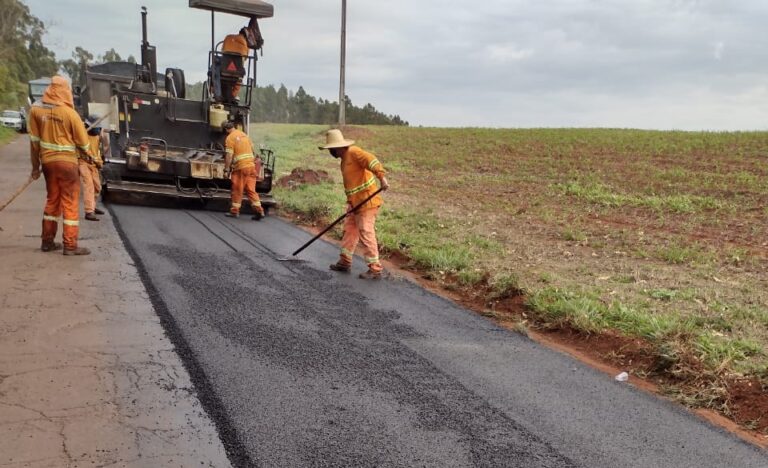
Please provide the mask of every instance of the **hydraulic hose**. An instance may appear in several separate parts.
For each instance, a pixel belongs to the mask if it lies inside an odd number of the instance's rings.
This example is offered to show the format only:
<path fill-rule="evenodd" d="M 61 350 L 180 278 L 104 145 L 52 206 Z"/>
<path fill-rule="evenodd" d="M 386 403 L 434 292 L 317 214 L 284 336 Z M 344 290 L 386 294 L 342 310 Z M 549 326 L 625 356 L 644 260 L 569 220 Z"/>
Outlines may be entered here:
<path fill-rule="evenodd" d="M 211 181 L 209 187 L 201 186 L 201 180 L 196 180 L 195 187 L 188 188 L 183 186 L 181 182 L 181 177 L 175 177 L 176 186 L 177 190 L 182 193 L 187 194 L 193 194 L 197 193 L 201 198 L 210 198 L 219 192 L 219 187 L 215 182 Z"/>

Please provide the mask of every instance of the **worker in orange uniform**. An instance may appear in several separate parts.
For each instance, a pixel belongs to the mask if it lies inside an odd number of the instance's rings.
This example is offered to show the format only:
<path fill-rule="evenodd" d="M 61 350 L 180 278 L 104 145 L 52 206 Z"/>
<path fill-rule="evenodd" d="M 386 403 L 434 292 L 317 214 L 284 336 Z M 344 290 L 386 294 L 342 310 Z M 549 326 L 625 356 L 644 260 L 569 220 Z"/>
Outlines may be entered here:
<path fill-rule="evenodd" d="M 244 64 L 249 52 L 249 48 L 243 28 L 238 34 L 230 34 L 226 36 L 223 42 L 222 49 L 222 53 L 234 54 L 241 55 Z M 233 84 L 232 91 L 232 99 L 237 99 L 240 91 L 242 79 L 240 78 Z"/>
<path fill-rule="evenodd" d="M 83 200 L 86 220 L 95 221 L 100 221 L 96 215 L 103 215 L 105 212 L 96 207 L 96 200 L 101 190 L 101 185 L 100 170 L 103 166 L 102 149 L 102 128 L 95 126 L 100 117 L 92 115 L 87 118 L 84 123 L 87 130 L 90 145 L 89 150 L 89 158 L 79 160 L 79 171 L 83 189 Z"/>
<path fill-rule="evenodd" d="M 36 103 L 31 109 L 28 121 L 31 149 L 32 179 L 38 179 L 42 170 L 46 181 L 47 197 L 42 224 L 42 241 L 41 250 L 47 252 L 59 249 L 61 245 L 54 242 L 58 227 L 58 218 L 63 215 L 63 233 L 64 255 L 88 255 L 91 251 L 82 247 L 78 247 L 80 183 L 78 165 L 78 159 L 80 155 L 86 156 L 90 147 L 87 133 L 79 116 L 74 110 L 72 93 L 68 82 L 63 76 L 54 76 L 44 93 L 41 103 Z"/>
<path fill-rule="evenodd" d="M 377 189 L 376 178 L 383 190 L 387 190 L 389 185 L 385 176 L 386 172 L 383 166 L 375 156 L 354 145 L 354 140 L 346 140 L 340 130 L 333 129 L 326 132 L 326 145 L 318 147 L 322 149 L 327 149 L 332 156 L 341 160 L 341 170 L 347 201 L 347 211 L 373 194 Z M 354 253 L 359 241 L 363 244 L 365 260 L 369 269 L 359 276 L 363 279 L 381 279 L 383 269 L 380 263 L 375 228 L 375 222 L 379 209 L 383 202 L 381 197 L 377 195 L 345 220 L 340 258 L 337 263 L 330 265 L 331 270 L 342 272 L 350 272 Z"/>
<path fill-rule="evenodd" d="M 256 184 L 260 171 L 260 162 L 254 155 L 253 145 L 248 135 L 235 127 L 233 121 L 226 121 L 221 128 L 228 134 L 225 143 L 225 173 L 231 173 L 231 209 L 225 216 L 237 218 L 240 212 L 244 190 L 247 195 L 254 213 L 253 219 L 257 221 L 262 219 L 265 215 L 259 196 L 256 190 Z"/>

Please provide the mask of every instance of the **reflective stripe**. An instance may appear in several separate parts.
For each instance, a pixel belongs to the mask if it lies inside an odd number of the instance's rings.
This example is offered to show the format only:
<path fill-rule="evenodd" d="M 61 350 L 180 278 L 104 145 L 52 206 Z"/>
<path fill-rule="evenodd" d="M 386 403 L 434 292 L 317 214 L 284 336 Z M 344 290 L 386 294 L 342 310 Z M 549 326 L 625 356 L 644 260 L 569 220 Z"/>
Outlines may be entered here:
<path fill-rule="evenodd" d="M 41 160 L 43 165 L 59 161 L 71 163 L 78 164 L 78 157 L 76 153 L 72 152 L 53 152 L 41 155 Z"/>
<path fill-rule="evenodd" d="M 43 220 L 48 221 L 58 222 L 59 217 L 47 215 L 44 214 L 43 216 Z"/>
<path fill-rule="evenodd" d="M 372 257 L 370 258 L 366 258 L 366 262 L 369 264 L 374 264 L 379 263 L 379 257 Z"/>
<path fill-rule="evenodd" d="M 234 152 L 233 149 L 229 148 L 227 148 L 225 152 L 230 154 Z"/>
<path fill-rule="evenodd" d="M 376 179 L 372 177 L 366 182 L 364 184 L 354 188 L 353 189 L 345 190 L 346 195 L 352 195 L 356 193 L 358 193 L 368 188 L 374 184 Z"/>
<path fill-rule="evenodd" d="M 242 160 L 250 158 L 254 158 L 254 155 L 250 153 L 246 153 L 248 154 L 241 154 L 234 157 L 233 163 L 236 163 Z"/>
<path fill-rule="evenodd" d="M 77 220 L 70 220 L 64 219 L 63 222 L 64 225 L 71 226 L 79 226 L 79 221 Z"/>
<path fill-rule="evenodd" d="M 40 146 L 45 149 L 66 152 L 75 152 L 76 149 L 75 146 L 59 145 L 47 142 L 40 140 Z"/>
<path fill-rule="evenodd" d="M 39 142 L 41 141 L 39 137 L 32 135 L 30 135 L 30 141 L 34 143 L 35 142 Z"/>
<path fill-rule="evenodd" d="M 342 255 L 351 257 L 353 256 L 353 252 L 347 249 L 343 248 L 342 247 L 341 252 Z"/>
<path fill-rule="evenodd" d="M 256 201 L 258 202 L 253 202 L 252 201 L 251 206 L 256 207 L 260 207 L 262 206 L 260 201 Z"/>
<path fill-rule="evenodd" d="M 373 159 L 375 160 L 372 160 L 368 167 L 369 170 L 373 170 L 374 167 L 381 164 L 379 160 L 377 159 Z"/>
<path fill-rule="evenodd" d="M 232 207 L 239 208 L 241 207 L 241 203 L 232 203 Z"/>
<path fill-rule="evenodd" d="M 90 147 L 90 143 L 89 143 L 85 145 L 78 145 L 78 149 L 79 148 L 83 151 L 88 151 L 88 150 Z"/>

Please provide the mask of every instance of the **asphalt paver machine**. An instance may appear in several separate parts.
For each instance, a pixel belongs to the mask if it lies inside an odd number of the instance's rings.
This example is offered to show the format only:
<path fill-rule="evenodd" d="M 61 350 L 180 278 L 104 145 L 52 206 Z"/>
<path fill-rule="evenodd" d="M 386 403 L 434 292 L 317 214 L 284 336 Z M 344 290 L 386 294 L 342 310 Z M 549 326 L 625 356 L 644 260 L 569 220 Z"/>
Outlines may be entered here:
<path fill-rule="evenodd" d="M 147 40 L 147 10 L 142 8 L 142 30 L 141 63 L 112 62 L 86 67 L 84 84 L 75 88 L 76 104 L 83 115 L 99 115 L 105 117 L 101 127 L 110 130 L 110 154 L 106 155 L 103 173 L 105 199 L 111 202 L 146 205 L 172 204 L 226 211 L 229 202 L 231 182 L 225 175 L 225 135 L 220 125 L 227 120 L 234 121 L 237 127 L 248 133 L 252 95 L 257 69 L 257 54 L 264 42 L 258 27 L 258 19 L 273 17 L 273 5 L 259 0 L 189 0 L 189 7 L 211 11 L 211 49 L 208 55 L 208 76 L 199 99 L 189 99 L 183 69 L 167 68 L 164 73 L 158 73 L 156 50 Z M 216 12 L 246 17 L 249 24 L 241 31 L 248 40 L 248 56 L 223 51 L 223 41 L 217 40 L 214 21 Z M 275 206 L 275 201 L 270 194 L 274 172 L 275 156 L 270 149 L 261 148 L 256 156 L 262 159 L 262 172 L 257 187 L 265 210 Z"/>

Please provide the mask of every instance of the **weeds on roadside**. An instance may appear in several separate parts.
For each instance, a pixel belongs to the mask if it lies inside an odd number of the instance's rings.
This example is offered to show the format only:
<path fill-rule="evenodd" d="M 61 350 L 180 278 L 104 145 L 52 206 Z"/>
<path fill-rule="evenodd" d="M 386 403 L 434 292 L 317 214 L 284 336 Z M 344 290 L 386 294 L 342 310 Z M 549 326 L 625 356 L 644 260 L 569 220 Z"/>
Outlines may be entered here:
<path fill-rule="evenodd" d="M 18 133 L 13 130 L 8 128 L 2 127 L 0 127 L 0 145 L 2 145 L 8 142 L 14 138 L 17 134 Z"/>

